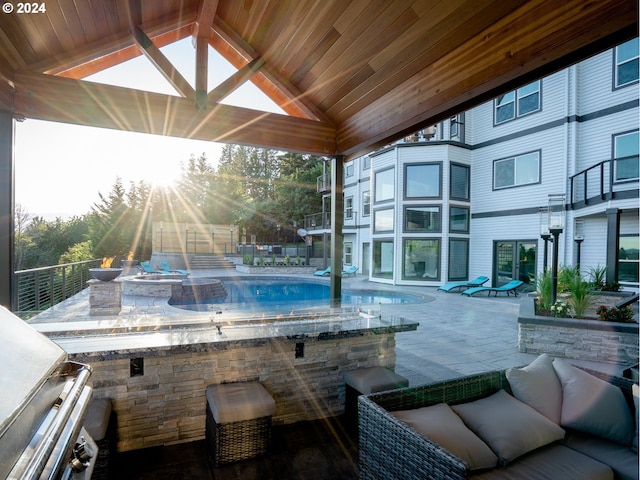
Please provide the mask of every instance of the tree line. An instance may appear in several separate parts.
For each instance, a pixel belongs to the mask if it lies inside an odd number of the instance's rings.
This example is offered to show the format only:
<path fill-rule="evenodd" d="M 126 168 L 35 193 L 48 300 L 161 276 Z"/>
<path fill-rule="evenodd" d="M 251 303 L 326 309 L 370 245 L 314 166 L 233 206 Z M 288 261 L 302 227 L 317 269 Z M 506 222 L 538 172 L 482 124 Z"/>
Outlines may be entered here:
<path fill-rule="evenodd" d="M 66 220 L 59 219 L 48 221 L 17 206 L 15 213 L 15 269 L 19 270 L 113 256 L 126 257 L 131 251 L 136 259 L 149 259 L 151 254 L 151 226 L 153 222 L 235 224 L 245 229 L 248 235 L 255 235 L 259 242 L 270 243 L 276 241 L 277 225 L 282 239 L 294 238 L 296 225 L 301 227 L 305 215 L 322 211 L 322 199 L 316 192 L 316 178 L 322 174 L 322 160 L 317 157 L 235 145 L 225 145 L 215 168 L 203 153 L 198 158 L 192 154 L 186 162 L 181 162 L 181 174 L 172 185 L 159 188 L 142 181 L 130 183 L 127 188 L 118 177 L 107 194 L 99 193 L 99 199 L 86 214 Z"/>

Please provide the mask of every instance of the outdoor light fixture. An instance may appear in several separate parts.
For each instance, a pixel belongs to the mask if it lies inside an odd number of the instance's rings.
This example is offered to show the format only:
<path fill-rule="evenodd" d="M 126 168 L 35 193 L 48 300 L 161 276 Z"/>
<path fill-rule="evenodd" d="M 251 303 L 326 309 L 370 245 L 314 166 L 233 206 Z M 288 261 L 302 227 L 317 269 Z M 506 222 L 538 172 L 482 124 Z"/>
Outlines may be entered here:
<path fill-rule="evenodd" d="M 574 224 L 574 240 L 577 245 L 577 250 L 576 265 L 579 272 L 580 267 L 581 257 L 581 245 L 584 240 L 584 221 L 580 220 L 576 220 Z"/>
<path fill-rule="evenodd" d="M 547 271 L 548 261 L 548 243 L 550 240 L 550 234 L 548 226 L 548 207 L 541 207 L 539 210 L 540 235 L 544 242 L 543 263 L 543 272 Z"/>
<path fill-rule="evenodd" d="M 565 194 L 550 194 L 548 202 L 548 228 L 550 233 L 553 237 L 553 253 L 552 276 L 552 292 L 551 305 L 556 304 L 557 292 L 558 255 L 559 253 L 559 235 L 563 232 L 565 221 Z"/>

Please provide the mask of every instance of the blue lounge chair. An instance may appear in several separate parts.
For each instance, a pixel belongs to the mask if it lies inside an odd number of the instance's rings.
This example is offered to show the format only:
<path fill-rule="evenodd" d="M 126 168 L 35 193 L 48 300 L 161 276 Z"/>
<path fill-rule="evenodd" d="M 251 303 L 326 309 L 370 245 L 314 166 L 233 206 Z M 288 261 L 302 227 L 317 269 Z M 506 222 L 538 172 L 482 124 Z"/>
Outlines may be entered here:
<path fill-rule="evenodd" d="M 475 287 L 480 287 L 490 279 L 485 276 L 478 276 L 478 277 L 470 281 L 451 282 L 443 285 L 438 288 L 438 290 L 442 290 L 446 292 L 449 292 L 454 289 L 470 288 Z"/>
<path fill-rule="evenodd" d="M 177 273 L 185 275 L 187 275 L 190 273 L 186 270 L 174 269 L 172 269 L 166 261 L 161 261 L 160 264 L 160 269 L 165 273 Z"/>
<path fill-rule="evenodd" d="M 157 270 L 152 267 L 149 261 L 142 261 L 144 262 L 140 262 L 139 266 L 143 271 L 143 273 L 152 274 L 162 274 L 169 273 L 161 270 Z"/>
<path fill-rule="evenodd" d="M 355 276 L 356 272 L 357 272 L 358 268 L 357 266 L 351 266 L 341 272 L 341 276 L 346 277 L 351 276 Z"/>
<path fill-rule="evenodd" d="M 519 280 L 513 280 L 499 287 L 483 287 L 481 286 L 468 289 L 462 292 L 462 294 L 470 296 L 476 293 L 480 292 L 487 291 L 489 296 L 493 291 L 496 297 L 499 292 L 506 292 L 508 297 L 512 292 L 515 296 L 519 296 L 516 289 L 521 286 L 523 282 Z"/>
<path fill-rule="evenodd" d="M 313 275 L 318 276 L 326 276 L 330 274 L 331 272 L 331 265 L 324 270 L 319 270 L 315 271 Z"/>

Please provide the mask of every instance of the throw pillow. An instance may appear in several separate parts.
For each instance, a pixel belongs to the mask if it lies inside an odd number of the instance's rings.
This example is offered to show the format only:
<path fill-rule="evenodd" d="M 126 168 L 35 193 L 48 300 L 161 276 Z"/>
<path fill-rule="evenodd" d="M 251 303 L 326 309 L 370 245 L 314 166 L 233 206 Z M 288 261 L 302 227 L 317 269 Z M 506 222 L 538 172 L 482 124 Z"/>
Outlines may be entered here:
<path fill-rule="evenodd" d="M 623 394 L 619 388 L 580 369 L 563 359 L 555 358 L 553 365 L 562 385 L 563 393 L 563 401 L 561 419 L 561 425 L 608 439 L 628 446 L 632 439 L 634 422 Z"/>
<path fill-rule="evenodd" d="M 467 462 L 471 470 L 494 468 L 497 464 L 497 457 L 486 444 L 464 425 L 460 419 L 447 404 L 442 403 L 428 407 L 408 410 L 389 412 L 409 425 L 421 434 L 427 437 L 460 458 Z"/>
<path fill-rule="evenodd" d="M 519 400 L 534 408 L 555 423 L 560 424 L 562 404 L 562 388 L 560 382 L 553 366 L 553 359 L 546 354 L 542 354 L 527 366 L 523 368 L 511 368 L 506 371 L 506 376 L 514 396 Z"/>
<path fill-rule="evenodd" d="M 502 389 L 494 394 L 476 401 L 452 406 L 453 410 L 459 415 L 467 426 L 491 447 L 498 457 L 500 466 L 504 466 L 509 462 L 528 452 L 563 438 L 565 433 L 562 428 L 531 407 L 513 397 Z"/>
<path fill-rule="evenodd" d="M 638 453 L 639 428 L 638 424 L 640 420 L 639 416 L 640 412 L 639 404 L 640 396 L 639 385 L 635 383 L 632 387 L 632 394 L 634 403 L 635 417 L 635 430 L 634 437 L 632 443 L 632 450 L 636 453 Z"/>

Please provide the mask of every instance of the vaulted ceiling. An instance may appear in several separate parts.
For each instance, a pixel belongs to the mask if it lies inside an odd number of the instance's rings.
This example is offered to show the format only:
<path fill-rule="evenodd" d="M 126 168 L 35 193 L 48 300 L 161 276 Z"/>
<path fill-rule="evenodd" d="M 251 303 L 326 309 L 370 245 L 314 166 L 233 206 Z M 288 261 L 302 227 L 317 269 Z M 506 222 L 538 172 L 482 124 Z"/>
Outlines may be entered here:
<path fill-rule="evenodd" d="M 37 3 L 12 3 L 13 13 L 0 13 L 0 108 L 21 117 L 213 141 L 234 143 L 324 155 L 352 156 L 382 145 L 638 35 L 638 0 L 152 0 L 48 0 Z M 144 53 L 180 94 L 173 96 L 82 81 L 84 77 Z M 252 81 L 288 115 L 266 113 L 219 103 L 245 81 Z M 195 62 L 195 85 L 190 85 L 159 48 L 186 37 L 193 39 Z M 236 74 L 208 92 L 207 86 L 207 50 L 211 46 L 239 70 Z"/>

